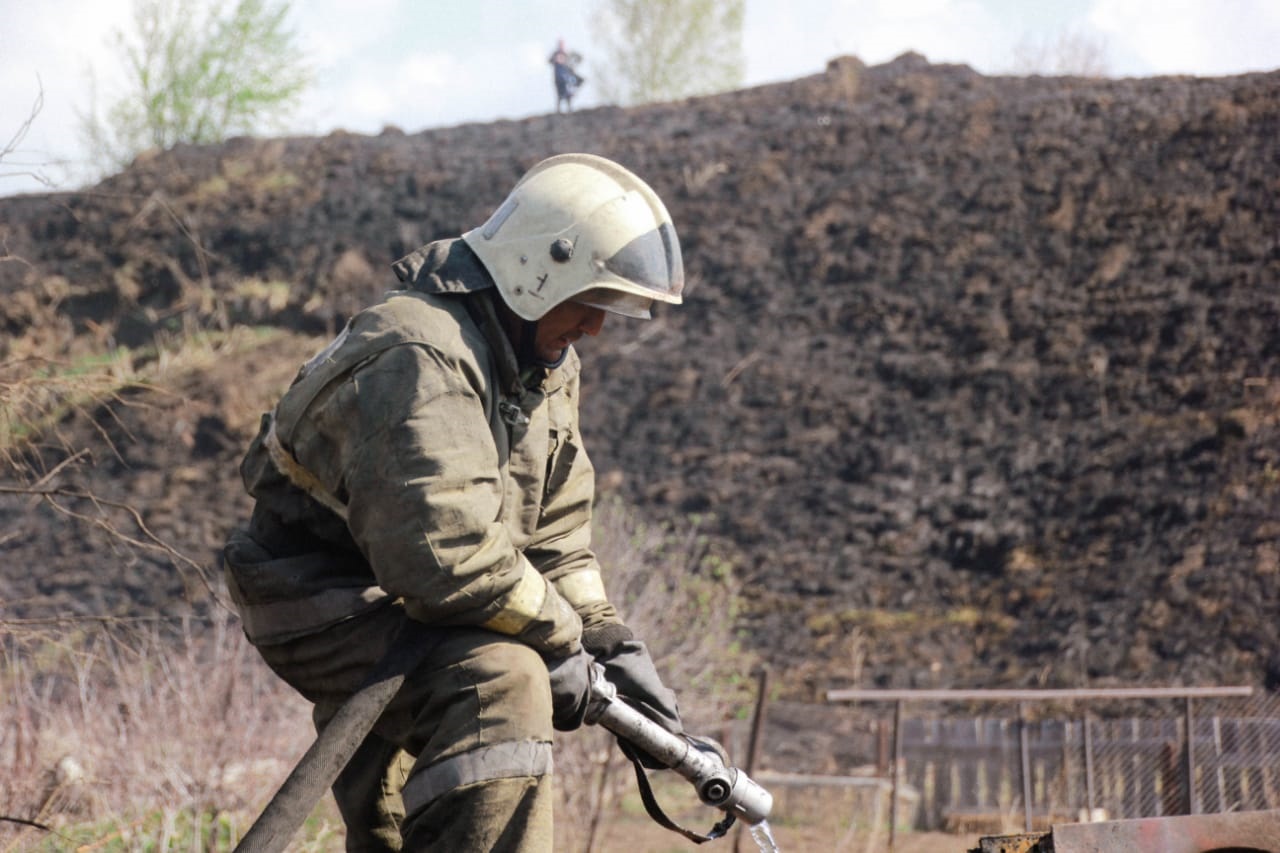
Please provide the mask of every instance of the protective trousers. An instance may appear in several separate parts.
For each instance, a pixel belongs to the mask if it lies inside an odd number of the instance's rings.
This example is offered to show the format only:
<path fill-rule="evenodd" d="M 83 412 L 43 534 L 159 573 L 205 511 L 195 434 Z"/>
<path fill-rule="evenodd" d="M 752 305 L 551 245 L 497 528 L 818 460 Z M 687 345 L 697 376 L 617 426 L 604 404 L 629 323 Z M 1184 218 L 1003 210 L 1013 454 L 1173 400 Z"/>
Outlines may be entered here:
<path fill-rule="evenodd" d="M 529 647 L 492 632 L 473 628 L 422 629 L 428 650 L 332 788 L 347 829 L 347 851 L 516 851 L 520 853 L 548 853 L 552 850 L 551 699 L 547 670 L 541 657 Z M 388 604 L 309 636 L 258 648 L 272 669 L 313 703 L 316 726 L 323 727 L 389 647 L 406 617 L 397 604 Z"/>

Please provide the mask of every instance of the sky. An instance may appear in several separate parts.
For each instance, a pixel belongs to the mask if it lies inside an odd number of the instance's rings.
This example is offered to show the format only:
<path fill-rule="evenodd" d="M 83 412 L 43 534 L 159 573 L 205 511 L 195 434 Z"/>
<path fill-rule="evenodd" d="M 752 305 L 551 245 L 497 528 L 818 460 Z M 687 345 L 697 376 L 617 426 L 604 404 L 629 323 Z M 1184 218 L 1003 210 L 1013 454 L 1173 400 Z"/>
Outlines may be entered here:
<path fill-rule="evenodd" d="M 1171 74 L 1218 76 L 1280 69 L 1280 0 L 746 0 L 744 35 L 747 86 L 795 79 L 821 72 L 832 57 L 851 54 L 874 66 L 912 49 L 933 62 L 963 63 L 986 75 L 1018 71 L 1017 58 L 1068 34 L 1100 49 L 1110 77 L 1141 77 Z M 292 0 L 290 21 L 315 73 L 315 84 L 283 133 L 321 136 L 337 129 L 372 135 L 391 125 L 408 133 L 466 123 L 523 118 L 555 111 L 548 57 L 559 38 L 582 55 L 585 84 L 574 104 L 579 110 L 603 103 L 592 85 L 592 19 L 605 0 Z M 104 102 L 121 89 L 121 64 L 110 35 L 132 29 L 133 0 L 0 0 L 0 195 L 76 188 L 91 168 L 80 140 L 80 115 L 89 109 L 91 90 Z M 25 173 L 38 171 L 53 188 Z"/>

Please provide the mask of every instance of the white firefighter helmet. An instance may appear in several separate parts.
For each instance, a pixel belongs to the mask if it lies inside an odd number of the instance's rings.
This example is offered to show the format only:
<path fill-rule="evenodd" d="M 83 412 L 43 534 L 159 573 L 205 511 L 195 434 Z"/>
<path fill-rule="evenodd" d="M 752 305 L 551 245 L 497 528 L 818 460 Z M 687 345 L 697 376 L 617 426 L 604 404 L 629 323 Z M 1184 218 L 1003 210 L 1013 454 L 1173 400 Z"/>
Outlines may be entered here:
<path fill-rule="evenodd" d="M 666 207 L 650 187 L 627 169 L 603 157 L 575 153 L 554 156 L 535 165 L 518 183 L 485 224 L 461 235 L 491 274 L 506 304 L 525 321 L 536 321 L 561 302 L 571 300 L 630 317 L 649 318 L 652 301 L 680 304 L 685 277 L 678 240 Z"/>

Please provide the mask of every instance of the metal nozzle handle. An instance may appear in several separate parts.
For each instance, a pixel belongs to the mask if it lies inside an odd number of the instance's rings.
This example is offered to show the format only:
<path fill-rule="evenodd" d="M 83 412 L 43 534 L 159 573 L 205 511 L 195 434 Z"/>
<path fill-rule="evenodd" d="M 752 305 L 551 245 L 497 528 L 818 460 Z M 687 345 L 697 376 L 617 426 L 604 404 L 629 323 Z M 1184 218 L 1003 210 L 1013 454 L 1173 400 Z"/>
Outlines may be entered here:
<path fill-rule="evenodd" d="M 739 769 L 727 766 L 713 753 L 697 749 L 685 738 L 672 734 L 635 709 L 618 699 L 615 687 L 605 679 L 603 667 L 593 663 L 592 696 L 586 716 L 586 722 L 602 726 L 691 782 L 703 803 L 734 815 L 750 825 L 755 825 L 767 819 L 772 806 L 772 795 Z"/>

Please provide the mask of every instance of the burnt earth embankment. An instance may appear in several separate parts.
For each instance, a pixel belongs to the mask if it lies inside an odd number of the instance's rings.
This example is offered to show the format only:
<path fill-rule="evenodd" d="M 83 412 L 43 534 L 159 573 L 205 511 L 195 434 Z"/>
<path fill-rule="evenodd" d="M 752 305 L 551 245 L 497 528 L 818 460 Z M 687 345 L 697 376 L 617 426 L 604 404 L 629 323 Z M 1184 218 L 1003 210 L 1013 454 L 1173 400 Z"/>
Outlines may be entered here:
<path fill-rule="evenodd" d="M 749 591 L 743 638 L 778 669 L 792 694 L 841 685 L 960 686 L 1280 682 L 1280 426 L 1280 72 L 1214 79 L 994 78 L 910 55 L 876 68 L 843 57 L 818 76 L 697 100 L 425 131 L 230 142 L 151 155 L 90 192 L 0 199 L 0 224 L 9 258 L 0 268 L 3 357 L 72 357 L 116 344 L 144 348 L 190 330 L 265 324 L 298 332 L 240 359 L 219 358 L 183 379 L 176 396 L 133 393 L 100 426 L 115 446 L 79 475 L 88 488 L 140 508 L 156 534 L 207 562 L 244 507 L 234 469 L 256 419 L 309 346 L 392 283 L 387 264 L 416 245 L 480 223 L 524 169 L 551 153 L 581 149 L 617 159 L 647 178 L 666 200 L 680 231 L 692 284 L 686 305 L 640 327 L 612 322 L 603 337 L 585 343 L 585 429 L 603 484 L 655 520 L 696 517 L 712 554 L 731 563 Z M 123 558 L 104 533 L 69 534 L 64 518 L 6 497 L 0 596 L 10 613 L 145 611 L 200 592 L 163 553 Z"/>

